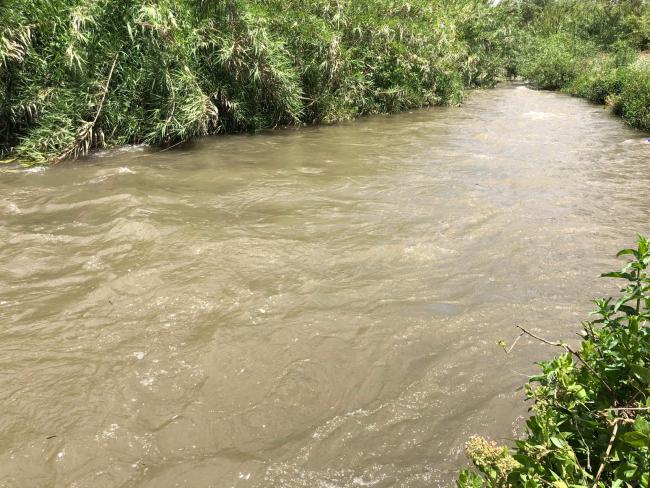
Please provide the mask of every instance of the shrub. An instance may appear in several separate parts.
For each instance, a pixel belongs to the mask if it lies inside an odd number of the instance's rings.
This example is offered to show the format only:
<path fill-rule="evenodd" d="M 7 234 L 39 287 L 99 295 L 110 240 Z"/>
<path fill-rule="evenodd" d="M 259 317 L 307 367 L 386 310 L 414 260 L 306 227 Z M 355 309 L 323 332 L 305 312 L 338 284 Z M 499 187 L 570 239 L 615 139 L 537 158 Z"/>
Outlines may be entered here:
<path fill-rule="evenodd" d="M 614 65 L 614 61 L 611 56 L 605 55 L 601 55 L 586 65 L 564 89 L 567 93 L 587 99 L 593 102 L 603 104 L 607 102 L 611 96 L 620 94 L 621 90 L 621 81 L 619 71 Z"/>
<path fill-rule="evenodd" d="M 638 61 L 621 72 L 621 86 L 620 95 L 615 98 L 614 105 L 615 112 L 624 118 L 631 125 L 643 129 L 650 130 L 650 59 L 642 56 Z"/>
<path fill-rule="evenodd" d="M 578 73 L 582 70 L 588 59 L 595 55 L 595 48 L 587 42 L 580 42 L 568 34 L 561 33 L 540 39 L 535 39 L 524 51 L 518 67 L 518 73 L 535 84 L 538 88 L 555 90 L 560 89 L 574 80 Z"/>
<path fill-rule="evenodd" d="M 617 255 L 631 258 L 621 271 L 608 273 L 602 276 L 621 279 L 626 283 L 620 297 L 596 300 L 596 319 L 583 324 L 583 340 L 578 350 L 564 343 L 553 343 L 522 329 L 537 339 L 564 349 L 565 353 L 541 364 L 541 373 L 531 378 L 526 387 L 527 396 L 533 403 L 523 439 L 516 442 L 513 450 L 498 447 L 486 441 L 469 440 L 467 451 L 479 471 L 463 470 L 456 484 L 463 488 L 496 487 L 557 488 L 580 487 L 648 487 L 650 471 L 650 277 L 648 273 L 650 262 L 650 241 L 639 236 L 637 248 L 621 250 Z"/>

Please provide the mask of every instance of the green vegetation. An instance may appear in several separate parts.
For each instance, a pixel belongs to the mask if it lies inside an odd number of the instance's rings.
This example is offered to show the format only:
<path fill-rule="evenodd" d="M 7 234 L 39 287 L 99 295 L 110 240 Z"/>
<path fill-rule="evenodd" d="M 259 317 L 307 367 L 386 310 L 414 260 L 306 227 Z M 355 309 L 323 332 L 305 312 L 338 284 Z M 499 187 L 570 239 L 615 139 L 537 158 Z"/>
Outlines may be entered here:
<path fill-rule="evenodd" d="M 492 86 L 502 74 L 510 44 L 509 22 L 502 9 L 490 8 L 488 0 L 236 0 L 213 1 L 197 0 L 8 0 L 0 4 L 0 159 L 15 160 L 23 164 L 43 164 L 86 153 L 89 149 L 131 143 L 170 145 L 210 133 L 246 131 L 298 123 L 331 122 L 364 114 L 388 112 L 434 104 L 459 103 L 465 87 Z"/>
<path fill-rule="evenodd" d="M 644 53 L 650 46 L 650 3 L 643 0 L 505 0 L 495 4 L 489 0 L 225 0 L 217 2 L 202 0 L 7 0 L 0 4 L 0 160 L 32 164 L 54 163 L 92 149 L 139 142 L 167 146 L 212 133 L 249 131 L 289 124 L 333 122 L 366 114 L 392 112 L 420 106 L 460 103 L 465 88 L 489 86 L 508 75 L 521 76 L 543 89 L 556 89 L 600 103 L 607 103 L 632 126 L 650 130 L 650 57 Z"/>
<path fill-rule="evenodd" d="M 582 97 L 594 102 L 610 104 L 617 114 L 634 127 L 650 130 L 650 57 L 644 52 L 650 48 L 650 3 L 642 0 L 624 0 L 620 1 L 600 0 L 514 0 L 508 4 L 519 21 L 517 51 L 513 54 L 516 73 L 543 89 L 560 89 L 570 94 Z"/>
<path fill-rule="evenodd" d="M 516 448 L 511 451 L 478 437 L 472 438 L 467 445 L 467 452 L 480 473 L 464 469 L 459 478 L 457 486 L 465 488 L 494 487 L 550 487 L 561 488 L 578 487 L 650 487 L 650 276 L 647 271 L 650 264 L 650 241 L 639 236 L 637 249 L 624 249 L 617 255 L 631 258 L 621 271 L 602 276 L 626 280 L 620 297 L 597 300 L 597 319 L 583 324 L 583 340 L 578 350 L 564 343 L 553 343 L 534 336 L 542 341 L 565 349 L 566 353 L 541 364 L 541 373 L 533 377 L 526 386 L 527 397 L 533 401 L 532 415 L 527 424 L 524 438 L 516 442 Z"/>

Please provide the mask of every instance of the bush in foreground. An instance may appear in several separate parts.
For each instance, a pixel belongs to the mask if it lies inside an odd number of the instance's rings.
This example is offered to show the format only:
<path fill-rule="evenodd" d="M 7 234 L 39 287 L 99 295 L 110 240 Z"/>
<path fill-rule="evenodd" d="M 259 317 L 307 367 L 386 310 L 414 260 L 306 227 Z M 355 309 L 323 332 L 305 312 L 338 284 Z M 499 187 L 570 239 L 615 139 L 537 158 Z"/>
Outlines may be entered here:
<path fill-rule="evenodd" d="M 583 323 L 583 339 L 579 350 L 563 343 L 546 341 L 523 329 L 522 331 L 541 341 L 564 349 L 565 353 L 541 364 L 541 373 L 531 378 L 526 387 L 527 396 L 533 403 L 523 439 L 516 442 L 514 450 L 499 446 L 479 437 L 471 438 L 465 449 L 478 471 L 462 470 L 457 483 L 460 488 L 500 487 L 554 488 L 585 487 L 602 488 L 636 487 L 647 488 L 650 484 L 650 300 L 650 241 L 640 236 L 636 249 L 623 249 L 618 255 L 631 258 L 621 271 L 602 275 L 624 280 L 626 284 L 619 297 L 597 300 L 597 319 Z"/>

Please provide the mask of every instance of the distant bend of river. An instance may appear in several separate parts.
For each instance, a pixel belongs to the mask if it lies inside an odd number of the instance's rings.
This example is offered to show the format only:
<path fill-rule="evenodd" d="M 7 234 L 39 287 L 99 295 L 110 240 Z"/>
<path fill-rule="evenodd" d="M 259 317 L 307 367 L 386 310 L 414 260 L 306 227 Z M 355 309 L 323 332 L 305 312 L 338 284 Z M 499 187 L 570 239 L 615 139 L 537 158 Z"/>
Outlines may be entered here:
<path fill-rule="evenodd" d="M 570 340 L 591 309 L 590 299 L 619 287 L 596 277 L 620 265 L 612 256 L 639 233 L 650 233 L 650 144 L 601 107 L 557 93 L 539 92 L 520 85 L 504 85 L 494 90 L 474 92 L 461 108 L 435 108 L 329 126 L 203 139 L 178 151 L 120 150 L 36 172 L 0 173 L 0 487 L 150 487 L 325 488 L 450 486 L 464 461 L 463 444 L 475 432 L 505 442 L 520 430 L 527 407 L 518 388 L 535 369 L 534 362 L 557 352 L 522 339 L 508 357 L 496 343 L 516 338 L 515 322 L 548 337 Z"/>

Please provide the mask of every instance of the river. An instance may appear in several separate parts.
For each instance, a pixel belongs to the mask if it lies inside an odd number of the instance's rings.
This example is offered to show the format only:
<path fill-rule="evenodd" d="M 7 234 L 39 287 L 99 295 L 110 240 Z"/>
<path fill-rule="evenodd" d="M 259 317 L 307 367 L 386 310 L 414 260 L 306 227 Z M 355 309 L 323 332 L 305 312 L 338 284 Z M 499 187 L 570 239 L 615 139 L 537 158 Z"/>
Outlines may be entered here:
<path fill-rule="evenodd" d="M 185 147 L 161 152 L 136 148 L 114 151 L 47 169 L 0 173 L 0 487 L 245 487 L 322 488 L 450 486 L 465 460 L 462 444 L 475 432 L 507 443 L 520 430 L 527 411 L 520 388 L 539 360 L 557 352 L 522 338 L 508 356 L 496 343 L 517 337 L 516 323 L 550 338 L 571 340 L 592 307 L 589 299 L 618 288 L 597 276 L 618 266 L 614 253 L 650 229 L 650 144 L 601 107 L 560 94 L 536 91 L 517 84 L 472 93 L 461 108 L 435 108 L 388 116 L 370 117 L 338 125 L 203 139 Z"/>

